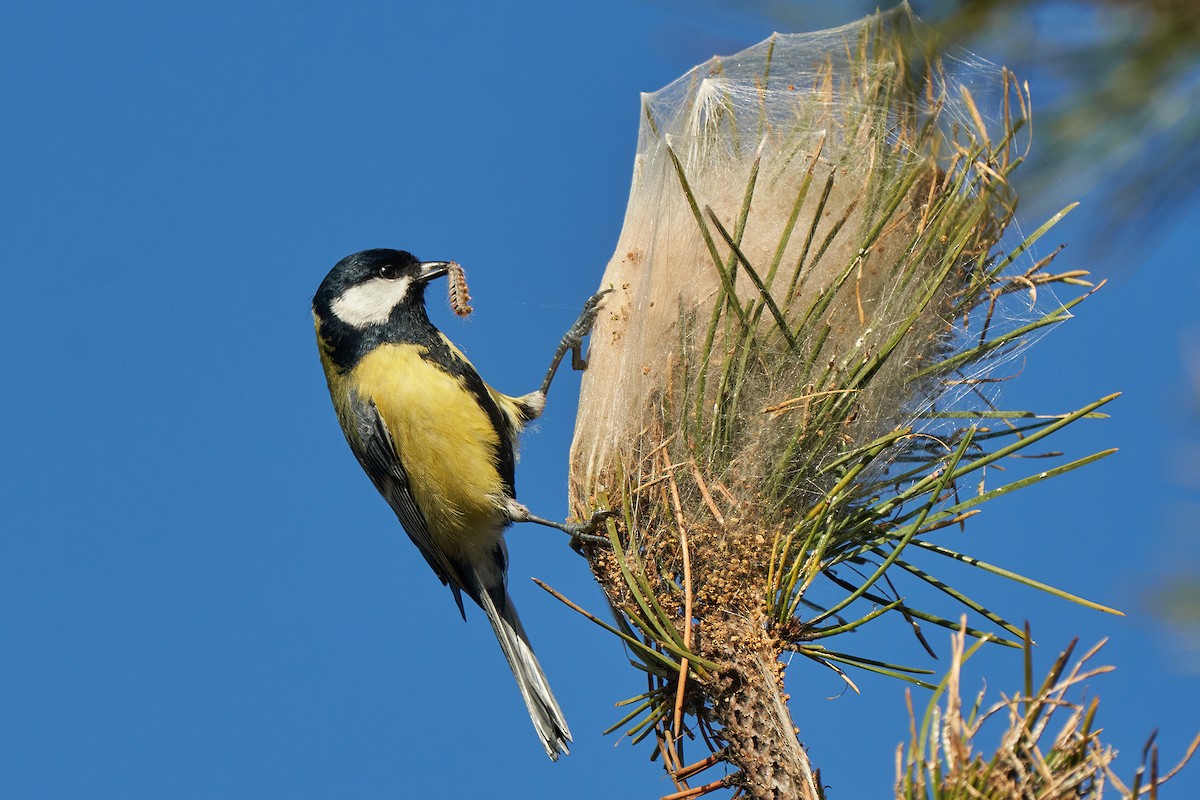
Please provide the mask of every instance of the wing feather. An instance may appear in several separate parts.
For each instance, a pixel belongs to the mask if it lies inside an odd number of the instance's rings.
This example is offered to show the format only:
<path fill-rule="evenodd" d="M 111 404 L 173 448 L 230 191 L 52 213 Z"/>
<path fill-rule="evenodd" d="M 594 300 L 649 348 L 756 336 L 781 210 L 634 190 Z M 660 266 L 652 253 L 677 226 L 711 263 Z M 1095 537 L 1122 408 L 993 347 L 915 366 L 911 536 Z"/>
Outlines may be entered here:
<path fill-rule="evenodd" d="M 450 586 L 461 614 L 465 615 L 461 595 L 466 583 L 458 568 L 442 549 L 435 544 L 428 525 L 413 496 L 409 479 L 397 452 L 394 441 L 373 401 L 351 391 L 350 410 L 354 420 L 356 436 L 350 440 L 351 447 L 360 464 L 380 493 L 390 505 L 405 531 L 442 582 Z"/>

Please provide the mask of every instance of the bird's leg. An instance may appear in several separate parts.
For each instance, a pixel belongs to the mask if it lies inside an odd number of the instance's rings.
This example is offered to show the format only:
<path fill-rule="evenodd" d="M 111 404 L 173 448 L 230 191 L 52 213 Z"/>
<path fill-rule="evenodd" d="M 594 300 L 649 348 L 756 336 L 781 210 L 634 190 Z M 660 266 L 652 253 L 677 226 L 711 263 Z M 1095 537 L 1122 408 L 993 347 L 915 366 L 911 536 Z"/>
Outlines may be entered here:
<path fill-rule="evenodd" d="M 545 397 L 561 361 L 569 350 L 572 355 L 572 368 L 578 371 L 586 368 L 587 364 L 581 353 L 582 339 L 590 333 L 599 312 L 599 305 L 604 296 L 613 290 L 607 289 L 593 294 L 586 302 L 580 316 L 564 335 L 556 351 L 539 391 Z"/>
<path fill-rule="evenodd" d="M 578 541 L 594 544 L 610 545 L 608 538 L 594 533 L 603 521 L 616 512 L 609 510 L 599 510 L 593 513 L 587 522 L 580 523 L 566 522 L 559 522 L 539 517 L 531 513 L 527 507 L 510 497 L 505 504 L 505 512 L 511 522 L 525 522 L 534 523 L 553 528 L 564 532 L 571 536 L 573 542 Z"/>

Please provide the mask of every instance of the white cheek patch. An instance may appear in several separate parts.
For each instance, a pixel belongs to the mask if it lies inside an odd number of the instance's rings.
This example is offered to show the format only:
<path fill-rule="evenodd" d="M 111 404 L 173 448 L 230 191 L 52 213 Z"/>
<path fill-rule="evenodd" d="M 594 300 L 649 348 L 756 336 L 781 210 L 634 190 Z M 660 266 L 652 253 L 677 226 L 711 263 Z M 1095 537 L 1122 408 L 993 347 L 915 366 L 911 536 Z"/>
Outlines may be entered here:
<path fill-rule="evenodd" d="M 410 276 L 394 280 L 376 278 L 348 289 L 331 304 L 331 310 L 337 318 L 354 327 L 360 329 L 387 322 L 393 309 L 406 298 L 412 280 Z"/>

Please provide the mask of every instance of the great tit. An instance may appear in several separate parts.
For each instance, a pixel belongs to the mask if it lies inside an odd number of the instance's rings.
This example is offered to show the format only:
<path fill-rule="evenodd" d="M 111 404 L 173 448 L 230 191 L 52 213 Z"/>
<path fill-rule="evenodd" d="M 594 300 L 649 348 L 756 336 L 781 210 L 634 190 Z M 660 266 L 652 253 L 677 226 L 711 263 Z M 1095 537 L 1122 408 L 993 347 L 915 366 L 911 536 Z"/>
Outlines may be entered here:
<path fill-rule="evenodd" d="M 568 751 L 569 729 L 506 590 L 507 552 L 503 534 L 513 521 L 539 522 L 580 536 L 588 525 L 554 522 L 534 516 L 515 499 L 514 476 L 518 433 L 542 412 L 550 383 L 563 356 L 570 349 L 574 367 L 583 368 L 580 344 L 593 325 L 603 293 L 593 296 L 560 344 L 540 389 L 519 397 L 509 397 L 486 384 L 460 350 L 430 322 L 423 299 L 428 282 L 447 274 L 451 262 L 422 262 L 406 251 L 374 248 L 350 255 L 336 264 L 322 282 L 312 302 L 320 356 L 337 416 L 354 455 L 437 576 L 450 588 L 464 620 L 463 592 L 484 610 L 507 659 L 542 744 L 551 760 Z"/>

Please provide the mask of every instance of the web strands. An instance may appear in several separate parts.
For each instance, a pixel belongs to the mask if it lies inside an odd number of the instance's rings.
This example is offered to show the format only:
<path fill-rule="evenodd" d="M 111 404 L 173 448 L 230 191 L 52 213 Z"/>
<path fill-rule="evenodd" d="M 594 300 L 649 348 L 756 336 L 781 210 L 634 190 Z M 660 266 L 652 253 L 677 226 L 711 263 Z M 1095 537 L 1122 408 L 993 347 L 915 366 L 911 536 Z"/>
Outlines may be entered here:
<path fill-rule="evenodd" d="M 980 277 L 998 259 L 996 245 L 1010 218 L 1012 199 L 993 162 L 1011 149 L 1008 85 L 994 66 L 968 55 L 957 56 L 950 75 L 939 61 L 926 59 L 914 19 L 893 11 L 829 32 L 775 36 L 734 56 L 712 59 L 656 93 L 645 95 L 634 180 L 621 239 L 602 285 L 617 288 L 598 330 L 580 414 L 599 413 L 604 425 L 578 425 L 575 452 L 594 475 L 615 453 L 627 452 L 655 415 L 666 422 L 662 434 L 701 435 L 717 467 L 758 461 L 756 478 L 778 466 L 778 449 L 815 418 L 839 424 L 838 436 L 822 436 L 823 459 L 911 420 L 924 411 L 979 391 L 982 377 L 1019 349 L 1018 341 L 965 364 L 950 383 L 934 370 L 925 380 L 914 376 L 976 342 L 984 318 L 990 335 L 1013 330 L 1037 315 L 1028 295 L 1006 294 L 981 310 Z M 996 109 L 986 120 L 975 97 L 990 96 Z"/>

